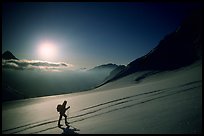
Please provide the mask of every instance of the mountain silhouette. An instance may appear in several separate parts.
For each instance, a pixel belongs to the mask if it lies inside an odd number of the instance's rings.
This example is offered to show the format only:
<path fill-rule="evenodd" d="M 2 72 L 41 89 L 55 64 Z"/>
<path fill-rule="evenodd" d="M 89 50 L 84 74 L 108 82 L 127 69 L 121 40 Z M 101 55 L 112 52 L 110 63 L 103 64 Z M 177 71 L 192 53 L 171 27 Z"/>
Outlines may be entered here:
<path fill-rule="evenodd" d="M 15 57 L 10 51 L 7 51 L 2 54 L 2 59 L 8 60 L 13 59 L 17 60 L 19 59 Z"/>
<path fill-rule="evenodd" d="M 200 9 L 199 10 L 193 11 L 181 24 L 177 29 L 177 30 L 171 33 L 164 37 L 157 46 L 147 54 L 129 63 L 126 67 L 126 68 L 121 71 L 112 78 L 105 83 L 115 80 L 133 73 L 138 71 L 151 70 L 171 70 L 186 66 L 194 62 L 199 59 L 202 59 L 202 50 L 201 52 L 202 44 L 202 13 Z"/>

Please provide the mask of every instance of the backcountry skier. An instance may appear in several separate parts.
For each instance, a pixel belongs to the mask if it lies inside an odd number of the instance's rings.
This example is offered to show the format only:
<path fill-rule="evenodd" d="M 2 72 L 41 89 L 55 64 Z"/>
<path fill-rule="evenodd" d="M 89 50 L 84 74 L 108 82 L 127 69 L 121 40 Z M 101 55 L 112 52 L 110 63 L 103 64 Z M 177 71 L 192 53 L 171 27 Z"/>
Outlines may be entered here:
<path fill-rule="evenodd" d="M 63 115 L 65 118 L 65 124 L 68 125 L 69 123 L 67 121 L 67 115 L 65 114 L 66 110 L 67 110 L 71 107 L 69 106 L 66 108 L 67 101 L 65 100 L 62 105 L 60 104 L 57 105 L 57 110 L 59 113 L 60 114 L 58 122 L 58 127 L 62 126 L 60 123 L 60 122 L 62 118 Z"/>

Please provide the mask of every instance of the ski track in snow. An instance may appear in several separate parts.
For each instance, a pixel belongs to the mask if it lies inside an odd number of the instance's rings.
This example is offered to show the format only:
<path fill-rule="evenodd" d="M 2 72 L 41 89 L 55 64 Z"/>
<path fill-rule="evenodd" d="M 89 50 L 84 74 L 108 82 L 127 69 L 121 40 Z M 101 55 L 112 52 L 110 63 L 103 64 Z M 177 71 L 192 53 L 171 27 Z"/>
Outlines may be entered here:
<path fill-rule="evenodd" d="M 135 106 L 159 99 L 180 93 L 184 93 L 184 92 L 193 90 L 195 88 L 201 88 L 202 86 L 202 81 L 200 80 L 201 81 L 197 81 L 186 83 L 185 84 L 169 88 L 167 88 L 159 90 L 155 90 L 147 92 L 137 94 L 136 90 L 135 92 L 136 94 L 134 95 L 129 96 L 120 98 L 113 100 L 108 101 L 94 105 L 89 105 L 91 106 L 76 111 L 77 115 L 68 117 L 70 124 L 72 124 L 91 118 L 105 114 L 111 112 L 124 109 L 125 108 L 129 108 L 133 106 Z M 48 120 L 44 120 L 19 126 L 14 128 L 7 129 L 2 131 L 3 134 L 12 134 L 23 133 L 24 131 L 34 129 L 33 133 L 35 134 L 53 129 L 58 128 L 57 123 L 58 119 L 50 119 Z M 75 129 L 77 129 L 71 125 L 69 126 Z M 50 124 L 53 124 L 53 127 L 50 127 Z M 45 128 L 46 124 L 49 127 Z M 43 125 L 43 129 L 40 130 L 40 129 Z M 37 131 L 35 130 L 37 127 Z"/>

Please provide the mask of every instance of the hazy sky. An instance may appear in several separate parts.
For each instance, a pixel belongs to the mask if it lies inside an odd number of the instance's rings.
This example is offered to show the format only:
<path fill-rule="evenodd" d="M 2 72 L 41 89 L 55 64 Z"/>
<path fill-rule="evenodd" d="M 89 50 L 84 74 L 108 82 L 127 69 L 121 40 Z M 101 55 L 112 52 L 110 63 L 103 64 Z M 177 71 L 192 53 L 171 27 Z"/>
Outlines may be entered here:
<path fill-rule="evenodd" d="M 178 26 L 183 18 L 195 7 L 199 7 L 200 4 L 192 3 L 167 3 L 163 4 L 153 3 L 82 3 L 65 3 L 61 2 L 57 3 L 41 3 L 3 3 L 2 18 L 2 53 L 7 50 L 10 50 L 18 59 L 43 60 L 58 62 L 65 62 L 73 65 L 77 68 L 90 68 L 102 64 L 108 63 L 123 64 L 127 64 L 135 59 L 144 55 L 157 45 L 162 38 L 167 34 L 174 31 Z M 40 47 L 46 43 L 52 46 L 52 51 L 48 52 Z"/>

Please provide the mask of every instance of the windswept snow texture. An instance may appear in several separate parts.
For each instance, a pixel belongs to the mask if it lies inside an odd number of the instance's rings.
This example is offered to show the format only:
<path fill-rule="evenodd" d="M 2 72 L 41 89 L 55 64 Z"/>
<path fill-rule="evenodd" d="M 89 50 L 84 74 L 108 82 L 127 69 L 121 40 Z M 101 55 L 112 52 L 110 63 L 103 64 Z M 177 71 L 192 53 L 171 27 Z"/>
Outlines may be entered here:
<path fill-rule="evenodd" d="M 68 129 L 61 129 L 57 127 L 58 115 L 56 108 L 57 104 L 62 103 L 65 99 L 71 107 L 67 112 L 72 131 L 77 130 L 76 132 L 80 134 L 91 133 L 139 133 L 141 134 L 164 133 L 162 134 L 171 133 L 192 134 L 197 133 L 202 133 L 202 62 L 198 62 L 190 66 L 171 71 L 161 72 L 150 72 L 154 74 L 146 74 L 151 71 L 147 71 L 142 73 L 138 72 L 120 79 L 114 82 L 109 83 L 97 89 L 84 92 L 75 93 L 64 95 L 28 99 L 26 100 L 19 100 L 2 104 L 2 134 L 28 134 L 32 133 L 43 134 L 47 133 L 56 134 L 68 133 Z M 62 120 L 60 124 L 64 124 L 64 120 Z M 134 80 L 140 78 L 139 82 Z"/>

